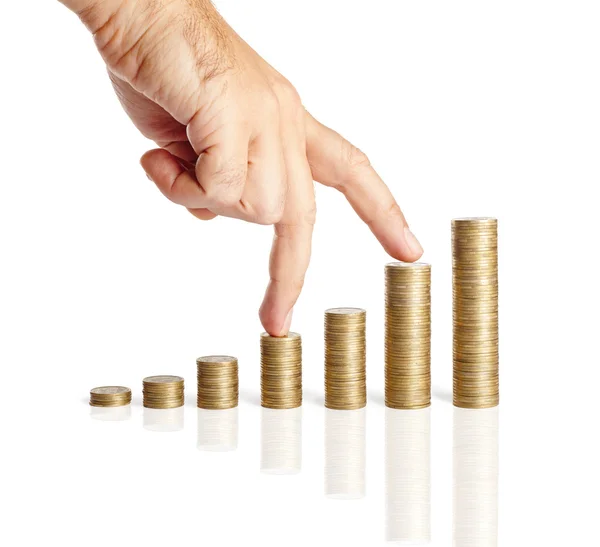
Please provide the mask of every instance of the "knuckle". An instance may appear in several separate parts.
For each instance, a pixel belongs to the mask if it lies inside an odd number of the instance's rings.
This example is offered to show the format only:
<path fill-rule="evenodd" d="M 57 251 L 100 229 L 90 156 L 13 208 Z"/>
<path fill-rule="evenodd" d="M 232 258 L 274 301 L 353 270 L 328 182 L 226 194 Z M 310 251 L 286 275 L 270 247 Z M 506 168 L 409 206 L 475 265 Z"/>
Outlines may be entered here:
<path fill-rule="evenodd" d="M 266 115 L 272 118 L 278 118 L 280 105 L 277 95 L 274 93 L 266 93 L 263 99 L 263 105 L 264 111 Z"/>
<path fill-rule="evenodd" d="M 293 291 L 297 293 L 301 292 L 304 286 L 305 280 L 305 276 L 300 276 L 302 277 L 296 277 L 290 280 L 290 285 Z"/>
<path fill-rule="evenodd" d="M 371 166 L 368 156 L 358 148 L 344 139 L 342 142 L 342 159 L 347 166 L 351 174 L 362 171 L 362 170 Z"/>
<path fill-rule="evenodd" d="M 272 225 L 279 223 L 283 215 L 284 206 L 282 200 L 270 200 L 270 202 L 260 204 L 256 209 L 257 224 Z"/>
<path fill-rule="evenodd" d="M 246 170 L 242 167 L 227 167 L 216 172 L 204 182 L 204 187 L 207 199 L 217 206 L 224 207 L 234 206 L 241 198 L 245 184 L 246 174 Z"/>
<path fill-rule="evenodd" d="M 296 89 L 289 81 L 284 78 L 280 78 L 272 85 L 280 102 L 287 107 L 300 107 L 302 103 L 299 95 Z"/>

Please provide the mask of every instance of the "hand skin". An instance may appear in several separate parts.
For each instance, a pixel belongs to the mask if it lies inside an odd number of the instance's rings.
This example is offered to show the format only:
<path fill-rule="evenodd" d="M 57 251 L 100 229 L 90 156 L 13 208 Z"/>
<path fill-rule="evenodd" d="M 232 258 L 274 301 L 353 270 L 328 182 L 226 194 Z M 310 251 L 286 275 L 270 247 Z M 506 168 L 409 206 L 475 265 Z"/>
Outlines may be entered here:
<path fill-rule="evenodd" d="M 275 234 L 269 264 L 270 279 L 259 314 L 265 330 L 273 336 L 284 336 L 290 328 L 292 309 L 301 291 L 309 263 L 316 210 L 313 180 L 339 190 L 393 258 L 411 262 L 417 260 L 423 252 L 393 197 L 364 154 L 338 134 L 315 120 L 303 107 L 295 88 L 243 41 L 221 17 L 208 0 L 61 0 L 91 31 L 122 106 L 140 132 L 159 146 L 143 155 L 140 162 L 147 175 L 170 201 L 183 206 L 202 221 L 221 215 L 275 227 Z"/>

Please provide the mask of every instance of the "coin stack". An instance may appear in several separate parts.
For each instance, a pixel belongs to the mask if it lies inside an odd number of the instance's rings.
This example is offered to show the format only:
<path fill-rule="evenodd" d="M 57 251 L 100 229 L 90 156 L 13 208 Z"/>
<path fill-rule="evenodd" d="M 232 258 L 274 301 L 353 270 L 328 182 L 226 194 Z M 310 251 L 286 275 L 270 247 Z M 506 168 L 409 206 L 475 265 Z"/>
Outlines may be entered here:
<path fill-rule="evenodd" d="M 99 407 L 118 407 L 127 405 L 131 403 L 131 391 L 129 388 L 120 386 L 104 386 L 102 387 L 93 388 L 90 392 L 90 406 Z"/>
<path fill-rule="evenodd" d="M 343 410 L 352 410 L 363 408 L 366 404 L 366 311 L 358 308 L 334 308 L 325 311 L 325 406 L 330 409 Z"/>
<path fill-rule="evenodd" d="M 430 296 L 431 268 L 429 264 L 419 263 L 406 263 L 394 262 L 385 266 L 385 403 L 387 407 L 399 409 L 416 409 L 429 407 L 431 398 L 430 346 L 431 334 L 431 300 Z"/>
<path fill-rule="evenodd" d="M 455 406 L 466 408 L 488 408 L 499 404 L 498 302 L 497 220 L 493 218 L 463 218 L 452 220 L 453 284 L 453 401 Z"/>
<path fill-rule="evenodd" d="M 183 406 L 184 402 L 184 379 L 178 376 L 162 375 L 144 378 L 143 383 L 143 403 L 144 407 L 154 409 L 170 409 Z"/>
<path fill-rule="evenodd" d="M 235 408 L 238 404 L 238 360 L 234 357 L 219 355 L 201 357 L 196 360 L 197 366 L 197 404 L 198 408 L 217 410 Z"/>
<path fill-rule="evenodd" d="M 299 407 L 302 403 L 302 353 L 301 336 L 291 331 L 286 337 L 273 337 L 266 333 L 262 334 L 260 339 L 261 353 L 261 405 L 266 408 L 279 409 L 287 409 Z"/>

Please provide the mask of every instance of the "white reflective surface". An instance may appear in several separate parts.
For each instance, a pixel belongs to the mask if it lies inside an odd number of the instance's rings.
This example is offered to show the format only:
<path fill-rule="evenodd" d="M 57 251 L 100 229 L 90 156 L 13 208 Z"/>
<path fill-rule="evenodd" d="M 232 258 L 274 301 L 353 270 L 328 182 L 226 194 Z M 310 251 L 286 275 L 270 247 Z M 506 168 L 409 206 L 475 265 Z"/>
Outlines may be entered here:
<path fill-rule="evenodd" d="M 476 410 L 454 408 L 453 441 L 453 538 L 455 547 L 496 547 L 498 543 L 498 487 L 499 465 L 498 443 L 499 429 L 498 419 L 499 415 L 499 408 Z"/>
<path fill-rule="evenodd" d="M 325 408 L 325 471 L 324 488 L 326 496 L 336 499 L 353 499 L 362 498 L 365 494 L 366 434 L 366 409 L 350 410 L 334 410 Z"/>
<path fill-rule="evenodd" d="M 292 409 L 275 409 L 261 408 L 261 456 L 260 467 L 262 472 L 269 474 L 295 474 L 300 472 L 302 464 L 302 407 Z"/>
<path fill-rule="evenodd" d="M 431 413 L 429 408 L 417 410 L 398 410 L 385 408 L 385 460 L 386 540 L 410 544 L 423 544 L 429 542 L 431 535 L 431 501 L 430 440 L 430 419 Z"/>
<path fill-rule="evenodd" d="M 200 450 L 213 451 L 229 451 L 237 449 L 238 437 L 238 408 L 218 410 L 204 409 L 197 408 L 197 448 Z"/>
<path fill-rule="evenodd" d="M 124 406 L 114 407 L 100 407 L 90 406 L 90 416 L 94 419 L 102 421 L 124 421 L 130 419 L 132 414 L 131 405 L 129 404 Z"/>
<path fill-rule="evenodd" d="M 176 408 L 168 409 L 161 409 L 143 408 L 143 424 L 144 428 L 150 431 L 161 432 L 172 432 L 181 431 L 184 426 L 184 406 Z"/>

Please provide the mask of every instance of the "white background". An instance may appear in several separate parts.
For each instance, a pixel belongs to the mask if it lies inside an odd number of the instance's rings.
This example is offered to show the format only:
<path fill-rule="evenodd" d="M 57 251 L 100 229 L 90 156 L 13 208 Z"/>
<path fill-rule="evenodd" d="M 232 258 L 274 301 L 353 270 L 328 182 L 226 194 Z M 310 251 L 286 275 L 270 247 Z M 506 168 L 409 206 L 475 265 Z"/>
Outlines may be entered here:
<path fill-rule="evenodd" d="M 385 539 L 385 409 L 383 405 L 383 267 L 388 258 L 338 193 L 317 187 L 318 214 L 312 263 L 292 327 L 303 335 L 305 402 L 302 414 L 302 470 L 292 477 L 262 474 L 257 312 L 266 282 L 271 230 L 222 218 L 204 224 L 165 200 L 143 174 L 137 158 L 152 146 L 137 134 L 119 106 L 85 28 L 56 1 L 3 2 L 0 20 L 1 111 L 0 232 L 0 359 L 2 544 L 14 546 L 54 543 L 64 545 L 381 545 Z M 501 404 L 499 411 L 499 544 L 504 545 L 596 545 L 599 483 L 598 416 L 600 271 L 598 213 L 600 173 L 600 3 L 593 1 L 548 1 L 460 2 L 220 0 L 219 7 L 234 29 L 296 85 L 309 111 L 362 148 L 397 196 L 433 267 L 433 404 L 431 410 L 431 544 L 450 545 L 453 520 L 453 409 L 451 405 L 451 297 L 450 218 L 493 214 L 500 222 Z M 325 412 L 322 406 L 322 313 L 331 306 L 358 306 L 368 308 L 368 406 L 366 410 L 366 497 L 351 502 L 325 498 Z M 239 356 L 241 391 L 238 450 L 223 453 L 196 450 L 195 356 L 223 352 Z M 143 429 L 141 378 L 151 374 L 180 374 L 187 379 L 184 431 L 163 434 Z M 130 420 L 110 423 L 91 419 L 87 398 L 90 387 L 108 384 L 130 385 L 135 397 Z M 413 447 L 410 437 L 400 448 Z"/>

